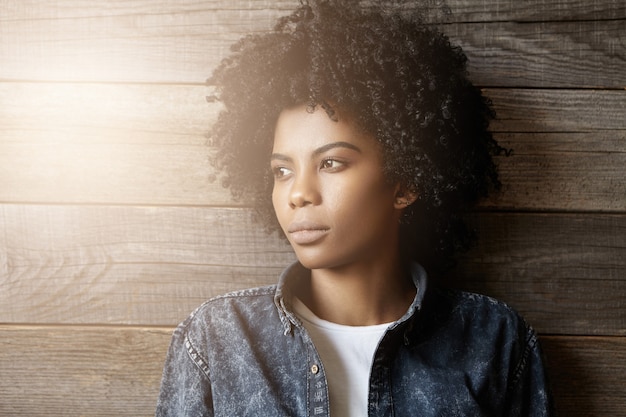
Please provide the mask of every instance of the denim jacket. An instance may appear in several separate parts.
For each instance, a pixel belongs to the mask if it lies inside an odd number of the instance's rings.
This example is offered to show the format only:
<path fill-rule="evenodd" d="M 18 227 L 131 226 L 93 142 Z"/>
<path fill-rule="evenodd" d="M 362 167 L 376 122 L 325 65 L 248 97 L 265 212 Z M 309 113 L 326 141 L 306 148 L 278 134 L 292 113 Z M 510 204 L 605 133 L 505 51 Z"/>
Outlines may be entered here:
<path fill-rule="evenodd" d="M 551 406 L 537 335 L 517 314 L 504 304 L 487 297 L 468 293 L 427 287 L 426 274 L 420 266 L 414 265 L 411 273 L 418 292 L 407 313 L 388 328 L 376 351 L 370 374 L 368 407 L 370 416 L 507 416 L 551 416 Z M 174 331 L 164 369 L 156 416 L 329 416 L 329 395 L 323 364 L 309 336 L 291 308 L 291 288 L 308 272 L 296 262 L 284 271 L 277 285 L 235 292 L 209 300 L 200 307 Z"/>

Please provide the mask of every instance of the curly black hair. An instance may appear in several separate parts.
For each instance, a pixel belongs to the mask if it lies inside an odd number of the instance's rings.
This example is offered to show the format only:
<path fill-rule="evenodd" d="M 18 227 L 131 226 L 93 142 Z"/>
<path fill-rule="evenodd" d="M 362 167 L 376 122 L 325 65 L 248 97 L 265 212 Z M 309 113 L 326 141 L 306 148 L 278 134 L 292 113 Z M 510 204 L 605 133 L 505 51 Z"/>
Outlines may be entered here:
<path fill-rule="evenodd" d="M 211 145 L 217 147 L 212 162 L 236 200 L 253 201 L 258 218 L 270 230 L 280 230 L 271 202 L 273 179 L 269 166 L 275 123 L 282 109 L 305 103 L 310 111 L 322 107 L 331 119 L 337 119 L 337 109 L 348 112 L 362 129 L 371 134 L 382 144 L 385 173 L 390 181 L 401 184 L 418 196 L 418 200 L 405 210 L 401 232 L 403 255 L 424 264 L 432 273 L 440 272 L 453 264 L 455 252 L 469 248 L 473 235 L 461 215 L 479 199 L 500 186 L 496 165 L 491 157 L 503 151 L 487 129 L 494 114 L 489 101 L 468 79 L 465 54 L 433 25 L 425 22 L 422 13 L 414 9 L 408 14 L 400 8 L 359 4 L 359 0 L 309 0 L 301 3 L 293 13 L 280 19 L 271 32 L 246 36 L 232 47 L 232 54 L 221 62 L 207 82 L 216 92 L 208 99 L 221 102 L 224 107 L 210 133 Z"/>

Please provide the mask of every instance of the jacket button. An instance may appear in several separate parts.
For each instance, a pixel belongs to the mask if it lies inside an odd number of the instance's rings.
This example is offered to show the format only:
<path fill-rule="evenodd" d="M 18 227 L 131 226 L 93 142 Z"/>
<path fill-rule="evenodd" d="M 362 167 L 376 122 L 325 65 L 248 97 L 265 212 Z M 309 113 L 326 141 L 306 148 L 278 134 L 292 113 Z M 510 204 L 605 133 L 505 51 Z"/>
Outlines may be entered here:
<path fill-rule="evenodd" d="M 319 368 L 318 365 L 315 364 L 311 366 L 311 371 L 313 374 L 317 374 L 319 372 Z"/>

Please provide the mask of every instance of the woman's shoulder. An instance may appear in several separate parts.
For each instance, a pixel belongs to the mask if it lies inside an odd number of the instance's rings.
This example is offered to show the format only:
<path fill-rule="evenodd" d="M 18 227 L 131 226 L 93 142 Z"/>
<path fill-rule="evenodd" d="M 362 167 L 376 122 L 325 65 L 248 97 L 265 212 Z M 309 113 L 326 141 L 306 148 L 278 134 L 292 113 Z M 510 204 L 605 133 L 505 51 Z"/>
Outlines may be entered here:
<path fill-rule="evenodd" d="M 481 294 L 454 289 L 437 287 L 431 291 L 428 307 L 424 310 L 425 315 L 430 316 L 435 326 L 439 328 L 459 332 L 467 336 L 482 338 L 489 337 L 519 340 L 522 344 L 530 342 L 537 338 L 535 331 L 518 311 L 507 303 L 493 297 Z"/>
<path fill-rule="evenodd" d="M 443 288 L 437 288 L 435 291 L 439 293 L 439 297 L 447 298 L 451 303 L 452 307 L 462 312 L 470 312 L 473 316 L 477 312 L 483 312 L 491 316 L 500 316 L 504 318 L 515 319 L 522 319 L 521 315 L 517 311 L 517 310 L 502 300 L 486 295 L 457 289 Z"/>
<path fill-rule="evenodd" d="M 236 290 L 225 293 L 211 298 L 203 303 L 198 309 L 202 308 L 206 306 L 215 305 L 236 304 L 240 302 L 247 302 L 253 299 L 267 297 L 273 298 L 276 291 L 276 284 L 271 285 Z"/>
<path fill-rule="evenodd" d="M 200 331 L 204 332 L 213 330 L 218 331 L 228 331 L 225 327 L 241 325 L 242 321 L 254 322 L 256 318 L 266 315 L 275 309 L 273 300 L 276 290 L 276 285 L 264 286 L 233 291 L 210 298 L 198 307 L 182 322 L 178 325 L 178 329 L 188 332 Z"/>
<path fill-rule="evenodd" d="M 540 351 L 536 332 L 515 309 L 504 302 L 489 296 L 459 290 L 436 288 L 431 291 L 412 334 L 415 348 L 420 351 L 420 357 L 427 357 L 430 362 L 458 366 L 464 369 L 482 369 L 492 367 L 503 370 L 508 376 L 511 371 L 511 376 L 524 367 L 529 358 Z"/>

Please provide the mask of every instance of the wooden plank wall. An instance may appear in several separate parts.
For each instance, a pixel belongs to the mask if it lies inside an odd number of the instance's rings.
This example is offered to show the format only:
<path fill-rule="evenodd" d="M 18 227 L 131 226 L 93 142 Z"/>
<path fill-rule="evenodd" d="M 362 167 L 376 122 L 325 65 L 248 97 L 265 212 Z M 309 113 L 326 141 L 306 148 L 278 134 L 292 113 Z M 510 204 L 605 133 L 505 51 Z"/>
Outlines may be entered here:
<path fill-rule="evenodd" d="M 286 246 L 251 223 L 249 208 L 234 205 L 225 191 L 211 181 L 204 136 L 217 110 L 203 100 L 209 89 L 203 83 L 216 63 L 227 53 L 228 45 L 246 32 L 267 30 L 275 18 L 290 11 L 297 0 L 107 0 L 0 0 L 0 416 L 47 416 L 152 415 L 164 356 L 173 326 L 205 299 L 228 290 L 274 282 L 280 269 L 294 257 Z M 499 117 L 493 126 L 497 138 L 515 154 L 500 161 L 505 190 L 484 204 L 472 217 L 482 243 L 461 261 L 458 284 L 501 298 L 517 308 L 541 333 L 557 405 L 562 416 L 626 416 L 626 4 L 615 0 L 450 0 L 446 31 L 470 56 L 471 77 L 492 98 Z"/>

